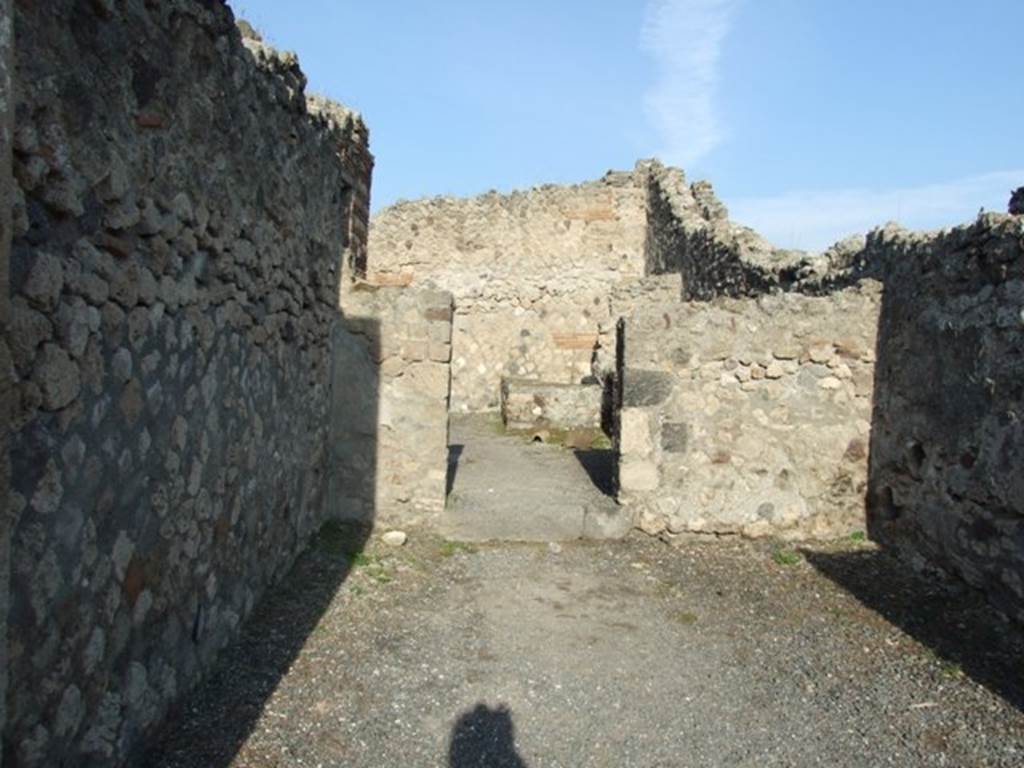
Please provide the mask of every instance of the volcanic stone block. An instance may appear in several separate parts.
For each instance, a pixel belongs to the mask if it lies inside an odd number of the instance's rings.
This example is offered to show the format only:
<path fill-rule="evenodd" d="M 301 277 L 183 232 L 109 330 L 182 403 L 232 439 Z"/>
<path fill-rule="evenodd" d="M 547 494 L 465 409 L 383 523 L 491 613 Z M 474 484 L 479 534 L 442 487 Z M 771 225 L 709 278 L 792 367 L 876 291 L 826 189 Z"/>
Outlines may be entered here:
<path fill-rule="evenodd" d="M 623 405 L 629 407 L 640 407 L 655 406 L 664 402 L 671 394 L 675 381 L 673 375 L 664 371 L 636 369 L 627 368 L 624 373 L 624 388 Z"/>

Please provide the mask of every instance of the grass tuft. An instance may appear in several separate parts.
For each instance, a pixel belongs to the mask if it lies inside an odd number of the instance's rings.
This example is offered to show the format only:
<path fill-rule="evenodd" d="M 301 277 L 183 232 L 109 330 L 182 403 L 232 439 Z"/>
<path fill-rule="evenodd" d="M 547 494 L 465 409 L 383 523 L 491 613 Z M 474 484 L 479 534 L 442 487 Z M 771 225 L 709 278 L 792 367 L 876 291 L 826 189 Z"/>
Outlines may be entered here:
<path fill-rule="evenodd" d="M 939 665 L 944 676 L 950 679 L 960 679 L 964 674 L 961 665 L 955 662 L 944 661 Z"/>
<path fill-rule="evenodd" d="M 368 567 L 377 563 L 377 559 L 375 556 L 362 552 L 358 552 L 351 555 L 352 563 L 353 567 Z"/>
<path fill-rule="evenodd" d="M 802 556 L 797 552 L 790 549 L 780 548 L 773 551 L 772 556 L 772 560 L 777 564 L 783 566 L 792 566 L 797 564 L 802 561 Z"/>
<path fill-rule="evenodd" d="M 476 547 L 468 543 L 449 540 L 445 540 L 441 542 L 439 549 L 442 557 L 451 557 L 456 554 L 462 552 L 468 554 L 472 554 L 477 551 Z"/>

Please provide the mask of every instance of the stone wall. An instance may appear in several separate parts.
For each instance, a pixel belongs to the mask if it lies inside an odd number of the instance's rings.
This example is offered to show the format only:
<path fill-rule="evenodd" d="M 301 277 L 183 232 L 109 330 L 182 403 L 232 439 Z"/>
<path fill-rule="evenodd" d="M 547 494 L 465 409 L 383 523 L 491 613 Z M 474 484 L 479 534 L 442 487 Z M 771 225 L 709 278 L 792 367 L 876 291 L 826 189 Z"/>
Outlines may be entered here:
<path fill-rule="evenodd" d="M 773 293 L 754 299 L 718 299 L 713 302 L 642 306 L 623 321 L 621 414 L 618 438 L 620 500 L 635 509 L 640 527 L 651 533 L 741 534 L 751 536 L 826 537 L 863 529 L 876 322 L 879 302 L 878 284 L 869 283 L 825 298 Z"/>
<path fill-rule="evenodd" d="M 1024 619 L 1024 509 L 1020 474 L 1024 437 L 1019 411 L 1024 398 L 1024 239 L 1021 216 L 982 215 L 974 224 L 936 233 L 910 233 L 892 224 L 840 242 L 820 255 L 778 251 L 746 229 L 730 223 L 704 183 L 687 186 L 681 172 L 650 162 L 648 270 L 681 275 L 683 306 L 640 304 L 624 323 L 619 425 L 621 500 L 635 507 L 641 527 L 653 533 L 731 533 L 821 537 L 848 532 L 866 523 L 872 538 L 925 564 L 958 574 L 1008 613 Z"/>
<path fill-rule="evenodd" d="M 397 204 L 377 214 L 371 222 L 368 280 L 382 284 L 438 287 L 454 294 L 455 310 L 452 374 L 452 409 L 470 411 L 498 409 L 501 377 L 525 377 L 560 383 L 578 383 L 593 373 L 593 359 L 602 334 L 615 327 L 609 297 L 615 287 L 641 278 L 645 272 L 646 186 L 643 175 L 612 172 L 599 181 L 568 187 L 547 186 L 507 195 L 492 193 L 471 199 L 440 198 Z"/>
<path fill-rule="evenodd" d="M 596 432 L 601 429 L 604 410 L 604 388 L 596 384 L 555 384 L 531 380 L 510 378 L 502 380 L 501 393 L 501 416 L 507 431 L 525 431 L 535 433 L 539 430 L 591 430 Z"/>
<path fill-rule="evenodd" d="M 988 595 L 1003 611 L 1024 621 L 1024 367 L 1024 217 L 987 214 L 973 224 L 935 235 L 914 234 L 890 226 L 868 235 L 863 254 L 848 260 L 853 265 L 871 263 L 884 275 L 885 291 L 880 320 L 871 443 L 869 531 L 874 539 L 909 553 L 920 563 L 928 563 L 958 574 Z"/>
<path fill-rule="evenodd" d="M 11 238 L 11 218 L 14 180 L 11 171 L 11 161 L 14 108 L 13 99 L 14 34 L 11 0 L 0 0 L 0 734 L 3 733 L 5 723 L 7 680 L 7 615 L 9 606 L 10 552 L 11 517 L 9 508 L 10 490 L 10 427 L 14 410 L 13 366 L 8 343 L 8 329 L 10 317 L 9 261 Z M 4 760 L 0 748 L 0 764 Z"/>
<path fill-rule="evenodd" d="M 345 325 L 337 335 L 334 356 L 335 395 L 332 413 L 331 503 L 334 517 L 345 519 L 374 519 L 394 526 L 432 519 L 445 508 L 452 321 L 452 295 L 441 291 L 380 287 L 357 283 L 343 294 Z"/>
<path fill-rule="evenodd" d="M 17 97 L 14 154 L 15 197 L 10 276 L 10 333 L 16 405 L 11 446 L 13 523 L 6 759 L 16 765 L 116 765 L 123 762 L 207 667 L 269 584 L 286 571 L 326 514 L 331 386 L 330 349 L 339 322 L 338 293 L 344 264 L 356 272 L 363 257 L 358 220 L 370 182 L 366 130 L 357 115 L 318 99 L 308 104 L 296 59 L 240 37 L 229 10 L 221 2 L 52 2 L 17 5 Z"/>
<path fill-rule="evenodd" d="M 471 199 L 438 198 L 397 204 L 375 215 L 371 226 L 368 280 L 384 285 L 433 285 L 453 292 L 456 306 L 452 405 L 458 411 L 496 409 L 501 377 L 523 377 L 569 384 L 606 370 L 594 359 L 610 357 L 605 341 L 612 338 L 615 320 L 633 306 L 610 306 L 611 295 L 625 296 L 644 276 L 677 274 L 679 298 L 704 300 L 721 295 L 755 295 L 789 286 L 806 271 L 807 254 L 776 249 L 751 230 L 731 222 L 707 181 L 688 184 L 682 171 L 652 160 L 638 162 L 633 172 L 610 172 L 601 180 L 569 187 L 547 186 L 508 195 L 492 193 Z"/>
<path fill-rule="evenodd" d="M 648 235 L 646 243 L 646 269 L 651 274 L 678 273 L 682 280 L 682 297 L 687 300 L 707 300 L 719 296 L 752 296 L 788 287 L 801 272 L 809 256 L 803 252 L 778 249 L 752 230 L 729 220 L 727 209 L 715 196 L 710 183 L 702 180 L 689 185 L 682 170 L 664 166 L 657 161 L 641 161 L 637 166 L 637 174 L 645 177 L 648 191 Z"/>
<path fill-rule="evenodd" d="M 1024 185 L 1013 190 L 1008 205 L 1008 213 L 1015 215 L 1024 215 Z"/>
<path fill-rule="evenodd" d="M 339 212 L 342 238 L 339 244 L 344 250 L 343 270 L 350 280 L 365 275 L 367 261 L 371 179 L 374 160 L 369 151 L 367 129 L 359 115 L 340 104 L 317 94 L 305 94 L 306 78 L 294 53 L 280 52 L 265 44 L 259 34 L 244 20 L 238 24 L 245 48 L 262 70 L 274 76 L 278 80 L 277 93 L 268 94 L 272 103 L 276 102 L 293 111 L 304 112 L 337 133 L 337 140 L 332 141 L 336 152 L 331 164 L 340 171 L 344 184 L 340 189 L 314 187 L 306 191 L 292 189 L 287 192 L 303 202 L 329 196 Z M 288 162 L 287 153 L 307 155 L 303 133 L 290 131 L 286 134 L 277 134 L 278 140 L 284 139 L 284 147 L 274 150 L 276 162 Z M 284 200 L 264 202 L 268 211 L 275 211 Z M 275 224 L 283 224 L 273 214 L 270 220 Z M 294 176 L 289 186 L 296 186 Z M 275 135 L 269 131 L 265 139 Z"/>

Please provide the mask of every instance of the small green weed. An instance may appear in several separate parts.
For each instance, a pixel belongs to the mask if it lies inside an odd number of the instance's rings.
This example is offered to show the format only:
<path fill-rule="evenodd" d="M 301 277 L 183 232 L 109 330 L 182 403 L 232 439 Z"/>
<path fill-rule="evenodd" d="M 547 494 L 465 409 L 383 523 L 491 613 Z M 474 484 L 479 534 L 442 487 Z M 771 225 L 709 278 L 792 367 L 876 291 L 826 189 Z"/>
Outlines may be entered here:
<path fill-rule="evenodd" d="M 451 557 L 460 552 L 468 554 L 472 554 L 477 551 L 476 547 L 468 543 L 449 540 L 445 540 L 441 542 L 439 549 L 442 557 Z"/>
<path fill-rule="evenodd" d="M 849 539 L 854 542 L 863 542 L 867 539 L 865 531 L 861 531 L 857 530 L 859 531 L 854 531 L 849 535 Z"/>
<path fill-rule="evenodd" d="M 364 577 L 380 584 L 388 584 L 394 580 L 394 575 L 391 567 L 379 556 L 360 552 L 352 555 L 352 566 L 365 576 Z M 356 593 L 361 594 L 362 590 Z"/>
<path fill-rule="evenodd" d="M 783 566 L 792 566 L 798 564 L 802 559 L 801 555 L 797 552 L 790 549 L 781 548 L 773 551 L 772 556 L 772 560 L 777 564 Z"/>
<path fill-rule="evenodd" d="M 673 582 L 665 580 L 658 580 L 655 586 L 655 594 L 660 597 L 667 598 L 676 596 L 678 591 L 676 586 Z"/>
<path fill-rule="evenodd" d="M 941 670 L 944 676 L 951 679 L 958 679 L 962 677 L 964 673 L 960 664 L 955 662 L 942 661 L 940 665 Z"/>
<path fill-rule="evenodd" d="M 352 566 L 361 568 L 371 566 L 378 562 L 375 556 L 367 554 L 363 552 L 358 552 L 353 554 L 352 555 Z"/>

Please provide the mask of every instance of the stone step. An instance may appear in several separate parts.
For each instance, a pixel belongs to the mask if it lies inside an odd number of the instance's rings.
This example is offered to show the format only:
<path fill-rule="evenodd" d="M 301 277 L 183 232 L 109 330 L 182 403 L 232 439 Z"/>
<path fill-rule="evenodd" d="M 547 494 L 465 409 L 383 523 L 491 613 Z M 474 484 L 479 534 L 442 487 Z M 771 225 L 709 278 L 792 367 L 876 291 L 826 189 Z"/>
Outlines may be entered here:
<path fill-rule="evenodd" d="M 469 542 L 502 541 L 545 542 L 584 539 L 621 539 L 632 527 L 632 516 L 628 510 L 613 503 L 597 506 L 568 503 L 550 503 L 528 509 L 494 503 L 495 499 L 458 497 L 450 502 L 442 517 L 441 534 L 452 540 Z"/>

